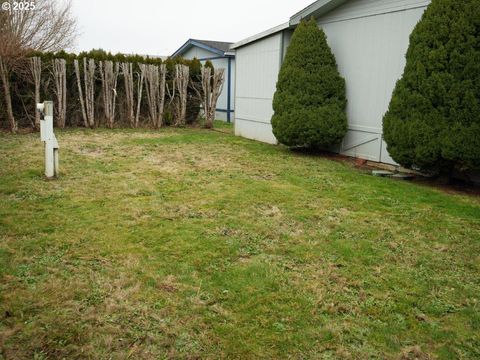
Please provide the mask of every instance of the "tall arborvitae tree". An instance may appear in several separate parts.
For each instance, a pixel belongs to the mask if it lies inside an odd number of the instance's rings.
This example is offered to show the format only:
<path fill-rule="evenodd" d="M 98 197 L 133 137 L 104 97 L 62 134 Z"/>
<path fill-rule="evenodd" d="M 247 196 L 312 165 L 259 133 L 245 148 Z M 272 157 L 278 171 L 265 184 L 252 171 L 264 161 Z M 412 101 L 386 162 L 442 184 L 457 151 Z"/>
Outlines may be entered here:
<path fill-rule="evenodd" d="M 388 146 L 388 151 L 395 161 L 407 167 L 417 167 L 427 171 L 446 172 L 455 169 L 459 170 L 480 169 L 480 8 L 478 0 L 433 0 L 410 37 L 410 45 L 406 57 L 406 67 L 402 78 L 398 81 L 387 113 L 384 118 L 384 136 Z"/>
<path fill-rule="evenodd" d="M 328 44 L 325 33 L 318 26 L 315 19 L 300 22 L 293 35 L 280 71 L 277 87 L 273 102 L 274 114 L 272 118 L 273 132 L 279 142 L 291 147 L 326 148 L 340 142 L 346 133 L 347 129 L 345 82 L 338 72 L 335 58 Z"/>

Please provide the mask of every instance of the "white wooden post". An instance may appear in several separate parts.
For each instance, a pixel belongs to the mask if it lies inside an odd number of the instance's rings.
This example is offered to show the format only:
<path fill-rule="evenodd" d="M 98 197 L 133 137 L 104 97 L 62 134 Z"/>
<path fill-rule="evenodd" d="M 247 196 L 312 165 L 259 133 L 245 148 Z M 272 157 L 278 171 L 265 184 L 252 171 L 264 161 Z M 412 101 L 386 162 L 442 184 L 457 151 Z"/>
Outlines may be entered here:
<path fill-rule="evenodd" d="M 45 176 L 50 179 L 53 178 L 58 177 L 59 171 L 59 146 L 53 130 L 53 101 L 46 101 L 43 103 L 37 103 L 37 109 L 42 114 L 44 118 L 40 120 L 40 133 L 41 139 L 45 144 Z"/>

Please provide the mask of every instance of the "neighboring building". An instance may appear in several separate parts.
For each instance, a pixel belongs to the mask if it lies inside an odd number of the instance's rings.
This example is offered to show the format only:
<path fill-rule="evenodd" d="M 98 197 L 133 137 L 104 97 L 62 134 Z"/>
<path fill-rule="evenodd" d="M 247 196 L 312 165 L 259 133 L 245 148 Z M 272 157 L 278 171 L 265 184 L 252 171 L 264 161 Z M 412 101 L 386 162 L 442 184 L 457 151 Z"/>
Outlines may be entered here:
<path fill-rule="evenodd" d="M 329 44 L 336 57 L 339 70 L 346 81 L 348 103 L 347 112 L 349 123 L 349 130 L 341 145 L 335 150 L 346 155 L 383 163 L 396 164 L 387 152 L 382 133 L 382 124 L 383 116 L 387 110 L 395 84 L 402 74 L 405 66 L 405 56 L 409 43 L 409 37 L 431 0 L 319 0 L 290 18 L 289 22 L 234 44 L 231 48 L 236 50 L 236 93 L 235 131 L 237 135 L 269 143 L 278 143 L 272 132 L 271 119 L 273 114 L 272 103 L 279 71 L 294 29 L 301 19 L 315 17 L 327 36 Z"/>
<path fill-rule="evenodd" d="M 191 59 L 196 58 L 204 64 L 209 59 L 213 64 L 214 68 L 219 69 L 225 69 L 225 81 L 222 93 L 218 101 L 216 119 L 223 120 L 230 122 L 234 119 L 234 100 L 235 78 L 235 52 L 230 49 L 232 43 L 226 42 L 211 41 L 203 40 L 190 39 L 171 56 L 181 56 L 186 59 Z"/>
<path fill-rule="evenodd" d="M 170 57 L 168 56 L 158 55 L 154 55 L 138 54 L 129 54 L 134 56 L 137 55 L 147 58 L 156 59 L 161 59 L 163 61 L 167 60 Z"/>

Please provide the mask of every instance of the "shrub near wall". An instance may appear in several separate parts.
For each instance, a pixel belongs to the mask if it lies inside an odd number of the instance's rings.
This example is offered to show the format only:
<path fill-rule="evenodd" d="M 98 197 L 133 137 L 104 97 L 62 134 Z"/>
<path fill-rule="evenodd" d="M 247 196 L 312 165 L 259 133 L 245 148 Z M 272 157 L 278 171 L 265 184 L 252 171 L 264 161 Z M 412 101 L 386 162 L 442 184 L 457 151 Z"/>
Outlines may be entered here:
<path fill-rule="evenodd" d="M 415 167 L 432 172 L 449 172 L 454 169 L 459 170 L 467 170 L 480 169 L 480 5 L 478 0 L 433 0 L 423 17 L 412 33 L 406 58 L 407 62 L 403 76 L 396 85 L 389 109 L 384 118 L 384 136 L 388 146 L 388 151 L 395 161 L 407 167 Z"/>
<path fill-rule="evenodd" d="M 325 33 L 318 26 L 315 19 L 308 21 L 302 21 L 298 26 L 293 35 L 280 71 L 273 103 L 274 114 L 272 118 L 273 132 L 279 142 L 291 147 L 327 148 L 341 141 L 347 132 L 346 101 L 345 81 L 338 72 L 335 58 L 327 42 Z"/>

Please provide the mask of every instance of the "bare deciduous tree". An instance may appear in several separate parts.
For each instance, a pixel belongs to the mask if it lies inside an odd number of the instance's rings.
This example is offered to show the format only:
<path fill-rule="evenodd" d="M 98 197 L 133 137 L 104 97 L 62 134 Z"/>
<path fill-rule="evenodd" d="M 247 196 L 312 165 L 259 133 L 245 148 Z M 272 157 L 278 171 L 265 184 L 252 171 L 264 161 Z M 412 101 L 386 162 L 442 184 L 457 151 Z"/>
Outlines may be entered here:
<path fill-rule="evenodd" d="M 95 128 L 95 105 L 94 101 L 95 79 L 95 63 L 93 59 L 88 60 L 88 64 L 86 58 L 83 59 L 84 81 L 84 89 L 82 89 L 82 83 L 79 64 L 77 59 L 74 60 L 74 66 L 77 80 L 77 84 L 79 93 L 79 96 L 84 124 L 85 127 Z"/>
<path fill-rule="evenodd" d="M 30 58 L 29 68 L 29 72 L 30 78 L 34 85 L 35 90 L 34 91 L 34 95 L 35 105 L 40 102 L 40 91 L 41 83 L 42 63 L 41 58 L 37 57 L 32 57 L 34 58 Z M 35 129 L 38 130 L 40 126 L 40 113 L 34 109 L 33 109 L 35 113 L 35 117 L 34 124 Z"/>
<path fill-rule="evenodd" d="M 163 64 L 159 67 L 155 65 L 146 65 L 144 68 L 146 88 L 147 99 L 149 107 L 150 118 L 154 128 L 159 128 L 163 125 L 163 121 L 165 97 L 166 68 L 166 65 Z"/>
<path fill-rule="evenodd" d="M 159 78 L 159 74 L 158 67 L 154 65 L 145 65 L 145 70 L 146 92 L 148 105 L 149 109 L 150 119 L 154 128 L 158 127 L 157 126 L 158 112 L 157 102 L 158 94 Z"/>
<path fill-rule="evenodd" d="M 158 108 L 159 118 L 158 123 L 158 127 L 164 126 L 163 125 L 163 121 L 165 102 L 165 93 L 166 79 L 167 69 L 165 64 L 161 64 L 160 67 L 159 91 Z"/>
<path fill-rule="evenodd" d="M 82 85 L 80 71 L 79 63 L 77 59 L 74 60 L 74 65 L 78 88 L 80 105 L 81 105 L 82 117 L 84 124 L 85 128 L 89 127 L 86 111 L 85 107 L 85 103 L 82 89 Z"/>
<path fill-rule="evenodd" d="M 189 74 L 189 67 L 178 63 L 175 67 L 175 73 L 174 78 L 172 84 L 172 90 L 167 85 L 167 90 L 171 105 L 173 102 L 173 109 L 175 120 L 175 126 L 184 126 L 186 122 L 186 114 L 188 94 Z"/>
<path fill-rule="evenodd" d="M 209 128 L 213 128 L 213 122 L 215 118 L 217 102 L 219 97 L 222 92 L 224 81 L 224 77 L 225 69 L 216 69 L 212 75 L 212 68 L 206 66 L 202 68 L 202 73 L 201 89 L 195 84 L 192 85 L 200 99 L 204 110 L 205 122 L 205 127 Z"/>
<path fill-rule="evenodd" d="M 66 59 L 53 59 L 53 72 L 55 87 L 55 92 L 57 99 L 56 114 L 57 112 L 57 126 L 64 129 L 66 122 L 66 105 L 67 107 L 66 98 L 67 89 L 66 82 Z"/>
<path fill-rule="evenodd" d="M 8 121 L 10 125 L 10 130 L 15 133 L 18 128 L 17 123 L 14 117 L 13 112 L 11 97 L 10 74 L 10 68 L 4 57 L 0 56 L 0 78 L 2 82 L 3 88 L 4 97 Z"/>
<path fill-rule="evenodd" d="M 124 79 L 125 95 L 126 99 L 127 113 L 127 117 L 131 127 L 133 128 L 137 127 L 136 124 L 134 105 L 134 86 L 133 81 L 134 83 L 133 72 L 133 64 L 129 63 L 122 63 L 121 66 Z"/>
<path fill-rule="evenodd" d="M 87 64 L 87 60 L 88 59 L 84 58 L 84 70 L 85 92 L 85 100 L 86 110 L 89 127 L 94 128 L 95 126 L 95 71 L 96 67 L 95 63 L 93 59 L 89 59 Z"/>
<path fill-rule="evenodd" d="M 139 118 L 140 114 L 142 97 L 143 93 L 144 74 L 141 70 L 137 75 L 138 80 L 137 81 L 137 106 L 135 118 L 135 127 L 138 127 L 139 123 Z"/>
<path fill-rule="evenodd" d="M 30 65 L 25 61 L 25 57 L 31 50 L 44 51 L 56 51 L 71 47 L 77 34 L 75 20 L 71 15 L 71 5 L 69 1 L 46 0 L 35 0 L 35 10 L 22 10 L 0 11 L 0 78 L 3 86 L 4 100 L 6 107 L 8 120 L 10 124 L 11 131 L 16 132 L 17 124 L 13 112 L 11 98 L 10 77 L 13 70 L 18 67 L 26 67 Z M 3 0 L 11 3 L 12 10 L 14 0 Z"/>
<path fill-rule="evenodd" d="M 186 113 L 188 93 L 189 75 L 189 67 L 181 64 L 176 64 L 175 81 L 175 85 L 177 89 L 178 93 L 177 110 L 176 126 L 184 126 L 186 122 Z"/>
<path fill-rule="evenodd" d="M 115 108 L 117 92 L 117 82 L 119 71 L 119 64 L 111 61 L 100 61 L 99 65 L 99 69 L 102 83 L 102 92 L 106 125 L 109 129 L 114 127 L 115 113 Z"/>
<path fill-rule="evenodd" d="M 138 121 L 140 113 L 143 88 L 143 83 L 145 82 L 146 66 L 145 64 L 138 64 L 138 66 L 140 70 L 139 75 L 138 73 L 139 80 L 137 83 L 137 92 L 138 96 L 137 101 L 137 111 L 136 115 L 137 127 L 138 125 Z"/>

